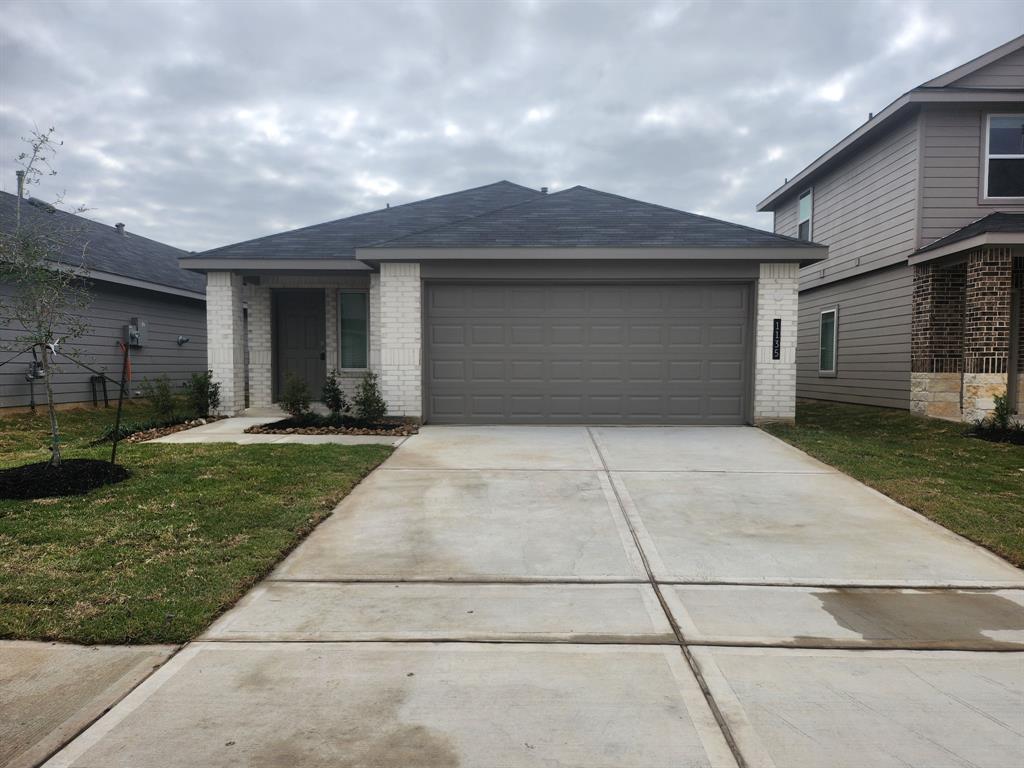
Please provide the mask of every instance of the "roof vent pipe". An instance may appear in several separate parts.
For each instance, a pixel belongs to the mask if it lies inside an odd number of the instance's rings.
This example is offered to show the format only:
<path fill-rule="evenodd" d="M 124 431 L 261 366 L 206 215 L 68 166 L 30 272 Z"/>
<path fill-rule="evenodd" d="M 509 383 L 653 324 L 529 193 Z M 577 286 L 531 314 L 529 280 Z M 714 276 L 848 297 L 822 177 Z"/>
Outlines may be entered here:
<path fill-rule="evenodd" d="M 544 186 L 545 187 L 541 187 L 540 190 L 542 194 L 547 194 L 548 192 L 548 187 Z"/>
<path fill-rule="evenodd" d="M 118 234 L 123 236 L 125 233 L 125 223 L 116 223 L 115 228 Z"/>
<path fill-rule="evenodd" d="M 17 185 L 17 195 L 19 199 L 24 197 L 25 173 L 24 169 L 16 171 Z"/>

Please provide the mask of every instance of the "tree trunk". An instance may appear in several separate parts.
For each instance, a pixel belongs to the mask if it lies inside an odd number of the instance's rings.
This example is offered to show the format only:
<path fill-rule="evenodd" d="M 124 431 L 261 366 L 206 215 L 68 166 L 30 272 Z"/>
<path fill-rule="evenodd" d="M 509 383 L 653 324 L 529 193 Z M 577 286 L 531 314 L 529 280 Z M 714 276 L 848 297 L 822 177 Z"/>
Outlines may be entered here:
<path fill-rule="evenodd" d="M 60 438 L 52 387 L 50 362 L 46 345 L 41 345 L 41 354 L 50 423 L 51 435 L 51 455 L 50 466 L 57 467 L 61 465 Z"/>

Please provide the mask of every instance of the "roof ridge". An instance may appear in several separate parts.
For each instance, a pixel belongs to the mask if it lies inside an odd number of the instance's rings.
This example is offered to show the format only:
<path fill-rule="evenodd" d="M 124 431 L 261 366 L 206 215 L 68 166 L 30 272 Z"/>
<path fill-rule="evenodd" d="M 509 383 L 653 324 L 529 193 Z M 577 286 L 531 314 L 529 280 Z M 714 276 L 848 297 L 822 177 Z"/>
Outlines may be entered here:
<path fill-rule="evenodd" d="M 779 234 L 748 225 L 695 213 L 661 204 L 636 199 L 613 193 L 578 185 L 577 187 L 594 193 L 618 199 L 668 211 L 678 214 L 683 214 L 695 218 L 743 229 L 749 231 L 772 236 L 791 241 L 796 245 L 808 247 L 820 246 L 820 244 L 785 235 Z"/>
<path fill-rule="evenodd" d="M 461 225 L 479 218 L 523 205 L 541 202 L 567 190 L 562 190 L 561 192 L 549 194 L 537 192 L 538 197 L 502 206 L 472 215 L 456 219 L 419 230 L 415 230 L 396 237 L 375 241 L 359 247 L 364 248 L 378 247 L 416 235 L 421 235 L 458 224 Z"/>
<path fill-rule="evenodd" d="M 75 212 L 62 209 L 51 204 L 53 211 L 48 214 L 68 217 L 81 220 L 89 224 L 116 232 L 114 226 L 106 222 L 95 219 L 85 215 L 88 210 L 80 212 Z M 141 240 L 188 255 L 188 251 L 177 246 L 125 229 L 123 236 L 127 238 Z M 0 189 L 0 194 L 13 198 L 18 197 L 14 194 Z M 29 204 L 29 197 L 23 197 L 21 202 Z"/>
<path fill-rule="evenodd" d="M 376 209 L 299 227 L 279 232 L 275 232 L 241 241 L 230 243 L 200 252 L 192 254 L 184 258 L 198 258 L 207 257 L 223 249 L 252 243 L 285 234 L 295 233 L 344 221 L 358 219 L 439 200 L 457 195 L 481 190 L 502 185 L 507 185 L 536 192 L 537 195 L 543 194 L 533 189 L 507 180 L 503 179 L 495 182 L 446 193 L 422 199 Z"/>

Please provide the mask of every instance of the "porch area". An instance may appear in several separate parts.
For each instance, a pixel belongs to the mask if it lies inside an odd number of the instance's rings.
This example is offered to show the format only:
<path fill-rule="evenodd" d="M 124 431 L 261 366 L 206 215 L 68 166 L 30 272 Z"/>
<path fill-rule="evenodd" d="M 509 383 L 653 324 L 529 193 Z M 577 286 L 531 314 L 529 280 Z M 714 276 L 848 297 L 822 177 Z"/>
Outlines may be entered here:
<path fill-rule="evenodd" d="M 1021 322 L 1021 296 L 1024 285 L 1024 236 L 1016 241 L 957 249 L 956 244 L 921 253 L 910 261 L 914 266 L 914 281 L 911 347 L 911 411 L 919 415 L 971 422 L 992 414 L 996 396 L 1005 395 L 1018 419 L 1024 410 L 1024 360 L 1021 355 L 1024 332 Z"/>
<path fill-rule="evenodd" d="M 288 377 L 294 376 L 306 383 L 312 401 L 319 401 L 327 372 L 334 371 L 350 400 L 367 371 L 376 372 L 390 415 L 419 418 L 419 265 L 393 264 L 371 272 L 369 268 L 304 273 L 209 271 L 207 285 L 208 357 L 214 380 L 221 384 L 219 416 L 261 413 L 277 404 Z"/>

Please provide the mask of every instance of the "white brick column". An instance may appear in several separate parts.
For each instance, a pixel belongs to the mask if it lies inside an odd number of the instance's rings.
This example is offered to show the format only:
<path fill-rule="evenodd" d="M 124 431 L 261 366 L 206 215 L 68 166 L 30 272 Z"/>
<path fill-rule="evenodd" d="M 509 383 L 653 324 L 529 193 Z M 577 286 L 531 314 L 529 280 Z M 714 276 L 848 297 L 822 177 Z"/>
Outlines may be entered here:
<path fill-rule="evenodd" d="M 796 382 L 796 355 L 798 312 L 798 263 L 761 263 L 757 293 L 756 349 L 754 419 L 756 424 L 781 421 L 792 422 L 795 418 Z M 773 333 L 776 318 L 781 321 L 779 359 L 773 359 Z"/>
<path fill-rule="evenodd" d="M 251 291 L 248 298 L 248 327 L 250 407 L 269 407 L 272 403 L 272 358 L 271 293 L 270 288 L 260 285 L 250 287 Z"/>
<path fill-rule="evenodd" d="M 379 280 L 380 378 L 382 392 L 390 414 L 418 418 L 422 417 L 421 372 L 421 294 L 419 263 L 386 263 L 382 263 Z"/>
<path fill-rule="evenodd" d="M 220 383 L 220 400 L 219 415 L 234 415 L 244 410 L 244 359 L 245 345 L 242 303 L 242 276 L 227 272 L 217 271 L 208 273 L 206 299 L 208 364 L 215 382 Z"/>

